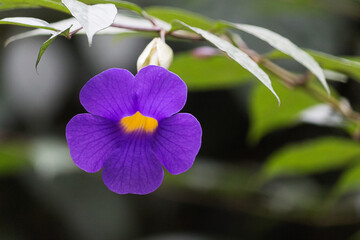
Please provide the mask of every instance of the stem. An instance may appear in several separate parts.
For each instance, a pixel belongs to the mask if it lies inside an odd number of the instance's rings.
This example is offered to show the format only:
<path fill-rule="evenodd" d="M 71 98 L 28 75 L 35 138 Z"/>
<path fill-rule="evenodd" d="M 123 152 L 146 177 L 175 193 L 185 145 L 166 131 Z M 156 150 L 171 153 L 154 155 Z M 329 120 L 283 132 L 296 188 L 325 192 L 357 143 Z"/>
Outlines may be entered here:
<path fill-rule="evenodd" d="M 82 28 L 82 27 L 79 28 L 69 33 L 68 39 L 71 39 L 73 35 L 80 31 Z"/>
<path fill-rule="evenodd" d="M 331 106 L 337 111 L 350 121 L 359 124 L 360 120 L 360 113 L 357 112 L 353 110 L 348 106 L 344 106 L 340 101 L 330 95 L 327 94 L 307 84 L 302 86 L 303 90 L 318 99 L 329 104 Z"/>
<path fill-rule="evenodd" d="M 160 33 L 160 37 L 163 42 L 165 42 L 166 34 L 165 30 L 161 30 Z"/>
<path fill-rule="evenodd" d="M 160 32 L 162 29 L 160 27 L 156 26 L 149 28 L 137 27 L 124 25 L 122 24 L 116 24 L 114 23 L 110 26 L 114 27 L 126 29 L 137 31 L 154 32 Z"/>
<path fill-rule="evenodd" d="M 295 87 L 296 84 L 295 79 L 297 79 L 299 77 L 294 74 L 286 70 L 267 59 L 261 59 L 260 64 L 276 75 L 282 79 L 287 86 L 292 88 Z"/>

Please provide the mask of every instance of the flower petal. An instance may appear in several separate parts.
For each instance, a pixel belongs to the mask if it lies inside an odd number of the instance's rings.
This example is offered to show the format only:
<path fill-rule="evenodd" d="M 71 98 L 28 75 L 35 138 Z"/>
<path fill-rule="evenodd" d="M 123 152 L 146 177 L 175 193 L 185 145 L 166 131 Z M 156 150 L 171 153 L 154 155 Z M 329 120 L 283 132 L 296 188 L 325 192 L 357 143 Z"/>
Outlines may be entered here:
<path fill-rule="evenodd" d="M 135 97 L 134 82 L 135 84 L 134 77 L 128 70 L 113 68 L 103 72 L 90 79 L 81 90 L 80 95 L 80 102 L 88 112 L 113 120 L 118 121 L 124 116 L 128 116 L 134 114 L 136 111 L 134 97 Z"/>
<path fill-rule="evenodd" d="M 134 134 L 117 149 L 105 162 L 103 172 L 103 180 L 106 186 L 112 191 L 119 194 L 125 194 L 129 193 L 138 194 L 147 194 L 153 192 L 160 186 L 163 179 L 164 173 L 161 163 L 154 155 L 147 139 L 143 136 Z"/>
<path fill-rule="evenodd" d="M 171 174 L 178 174 L 186 171 L 191 167 L 200 148 L 201 142 L 202 130 L 200 124 L 195 117 L 190 114 L 184 113 L 176 114 L 159 122 L 159 126 L 154 136 L 152 143 L 152 148 L 156 156 Z"/>
<path fill-rule="evenodd" d="M 158 120 L 168 117 L 182 109 L 185 104 L 187 96 L 187 88 L 185 83 L 175 74 L 162 67 L 151 65 L 141 69 L 135 77 L 137 93 L 137 99 L 139 110 L 143 115 L 156 118 Z"/>
<path fill-rule="evenodd" d="M 119 127 L 116 122 L 110 121 L 101 117 L 88 114 L 78 114 L 70 120 L 66 127 L 66 136 L 70 151 L 71 156 L 74 162 L 78 167 L 87 172 L 96 172 L 101 169 L 105 160 L 124 138 Z"/>

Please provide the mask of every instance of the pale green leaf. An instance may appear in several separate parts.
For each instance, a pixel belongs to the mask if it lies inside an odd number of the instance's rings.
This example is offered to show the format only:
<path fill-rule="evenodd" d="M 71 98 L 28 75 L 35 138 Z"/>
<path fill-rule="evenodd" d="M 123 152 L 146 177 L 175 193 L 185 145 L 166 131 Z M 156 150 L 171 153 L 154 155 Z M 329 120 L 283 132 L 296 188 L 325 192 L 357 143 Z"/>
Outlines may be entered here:
<path fill-rule="evenodd" d="M 173 62 L 170 68 L 171 71 L 179 75 L 187 84 L 190 90 L 202 90 L 225 89 L 244 83 L 253 77 L 251 74 L 234 61 L 224 56 L 215 56 L 204 58 L 196 58 L 190 53 L 182 53 L 180 54 L 176 54 Z"/>
<path fill-rule="evenodd" d="M 111 4 L 105 4 L 87 5 L 81 2 L 74 0 L 62 0 L 63 4 L 69 9 L 71 13 L 79 22 L 85 31 L 87 35 L 89 44 L 91 46 L 93 35 L 94 37 L 95 33 L 110 26 L 114 22 L 117 12 L 115 5 Z"/>
<path fill-rule="evenodd" d="M 8 17 L 10 18 L 6 18 L 0 19 L 0 24 L 4 24 L 15 25 L 20 26 L 37 28 L 41 29 L 45 29 L 55 31 L 57 31 L 57 29 L 53 27 L 47 22 L 43 20 L 35 18 L 29 17 Z"/>
<path fill-rule="evenodd" d="M 264 28 L 252 25 L 242 24 L 229 23 L 229 25 L 235 28 L 246 32 L 253 35 L 261 40 L 265 41 L 273 47 L 286 54 L 290 56 L 310 70 L 320 81 L 328 93 L 330 93 L 330 90 L 325 78 L 325 76 L 322 69 L 316 61 L 307 53 L 298 47 L 288 39 L 276 33 Z"/>
<path fill-rule="evenodd" d="M 282 176 L 312 174 L 319 173 L 347 166 L 348 165 L 359 160 L 360 154 L 360 144 L 349 139 L 336 137 L 331 137 L 327 138 L 322 138 L 314 140 L 310 140 L 305 142 L 289 145 L 281 149 L 270 156 L 266 162 L 262 170 L 262 176 L 266 179 Z"/>
<path fill-rule="evenodd" d="M 9 44 L 14 41 L 23 39 L 36 36 L 49 36 L 53 35 L 53 32 L 45 29 L 37 29 L 35 30 L 29 31 L 18 34 L 15 35 L 9 38 L 5 41 L 5 46 Z M 57 29 L 62 29 L 62 30 L 66 29 L 70 27 L 70 31 L 73 31 L 81 27 L 81 26 L 78 21 L 74 18 L 70 18 L 70 19 L 61 20 L 61 21 L 54 23 L 50 23 L 50 26 Z"/>
<path fill-rule="evenodd" d="M 53 34 L 53 32 L 48 30 L 40 29 L 36 29 L 38 30 L 29 31 L 15 35 L 6 40 L 6 45 L 14 41 L 36 36 L 48 36 Z M 126 24 L 131 26 L 140 27 L 144 27 L 148 26 L 151 27 L 151 23 L 144 19 L 135 18 L 122 15 L 118 14 L 115 19 L 115 22 Z M 62 20 L 54 23 L 50 23 L 51 27 L 58 29 L 66 29 L 72 26 L 69 32 L 79 29 L 81 26 L 78 21 L 74 18 L 70 18 L 68 19 Z M 122 34 L 135 33 L 134 31 L 126 29 L 111 27 L 102 30 L 97 33 L 99 35 L 118 35 Z M 85 34 L 85 31 L 81 30 L 75 34 Z M 170 28 L 170 26 L 163 25 L 164 27 Z"/>
<path fill-rule="evenodd" d="M 274 94 L 277 99 L 280 105 L 280 100 L 272 87 L 270 78 L 248 55 L 237 48 L 227 41 L 209 32 L 202 29 L 190 26 L 182 22 L 178 21 L 177 23 L 194 32 L 198 34 L 221 50 L 225 52 L 228 56 L 234 60 L 250 72 L 255 76 Z"/>
<path fill-rule="evenodd" d="M 317 101 L 300 89 L 295 88 L 290 90 L 283 85 L 278 83 L 277 81 L 273 81 L 273 84 L 282 100 L 282 103 L 280 107 L 272 101 L 272 97 L 267 90 L 261 84 L 254 87 L 249 103 L 250 124 L 251 122 L 248 138 L 250 142 L 255 143 L 265 135 L 276 130 L 294 125 L 298 122 L 299 113 L 309 107 L 318 103 Z"/>

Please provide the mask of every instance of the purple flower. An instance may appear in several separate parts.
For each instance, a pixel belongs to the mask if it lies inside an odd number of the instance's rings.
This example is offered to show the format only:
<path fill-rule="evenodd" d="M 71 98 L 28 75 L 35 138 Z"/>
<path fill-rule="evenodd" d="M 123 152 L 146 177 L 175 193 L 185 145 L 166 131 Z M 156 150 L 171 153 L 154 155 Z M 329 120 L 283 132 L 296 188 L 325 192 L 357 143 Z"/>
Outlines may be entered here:
<path fill-rule="evenodd" d="M 146 194 L 154 191 L 160 186 L 164 175 L 163 166 L 172 174 L 179 174 L 185 172 L 191 167 L 200 148 L 202 131 L 199 123 L 195 117 L 187 113 L 178 113 L 185 104 L 187 96 L 187 88 L 184 82 L 176 75 L 161 67 L 155 66 L 149 66 L 140 70 L 135 77 L 127 70 L 114 68 L 101 73 L 89 80 L 82 89 L 80 93 L 80 102 L 89 113 L 79 114 L 72 118 L 66 126 L 66 136 L 73 160 L 78 167 L 87 172 L 96 172 L 103 168 L 102 176 L 105 184 L 110 190 L 120 194 L 132 193 L 137 194 Z"/>

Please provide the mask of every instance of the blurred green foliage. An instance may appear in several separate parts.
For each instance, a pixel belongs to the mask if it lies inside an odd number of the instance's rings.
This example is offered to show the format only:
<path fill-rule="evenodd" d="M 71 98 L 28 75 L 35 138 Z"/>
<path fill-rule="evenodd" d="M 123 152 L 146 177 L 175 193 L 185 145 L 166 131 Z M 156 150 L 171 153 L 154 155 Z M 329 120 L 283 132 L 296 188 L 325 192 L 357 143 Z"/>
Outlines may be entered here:
<path fill-rule="evenodd" d="M 189 52 L 187 53 L 182 53 L 176 54 L 172 66 L 170 67 L 170 71 L 177 73 L 187 84 L 190 90 L 200 91 L 231 88 L 247 82 L 252 78 L 251 74 L 232 60 L 224 56 L 216 56 L 203 58 L 195 57 Z"/>
<path fill-rule="evenodd" d="M 309 107 L 318 103 L 320 103 L 300 89 L 294 89 L 290 90 L 286 87 L 275 80 L 272 83 L 276 92 L 279 94 L 280 99 L 282 99 L 282 103 L 280 107 L 272 101 L 272 96 L 268 93 L 267 89 L 260 85 L 256 85 L 252 91 L 251 98 L 249 102 L 250 128 L 248 138 L 251 143 L 256 143 L 264 136 L 270 132 L 296 124 L 298 120 L 300 112 Z"/>
<path fill-rule="evenodd" d="M 279 176 L 299 175 L 319 173 L 330 170 L 346 166 L 360 160 L 360 144 L 345 138 L 327 137 L 308 141 L 301 143 L 294 143 L 272 154 L 268 159 L 262 170 L 262 175 L 267 179 L 273 178 Z"/>
<path fill-rule="evenodd" d="M 8 143 L 4 143 L 0 144 L 0 176 L 5 176 L 17 173 L 22 170 L 24 169 L 24 167 L 30 166 L 29 159 L 29 153 L 27 144 L 24 142 L 6 142 Z"/>

